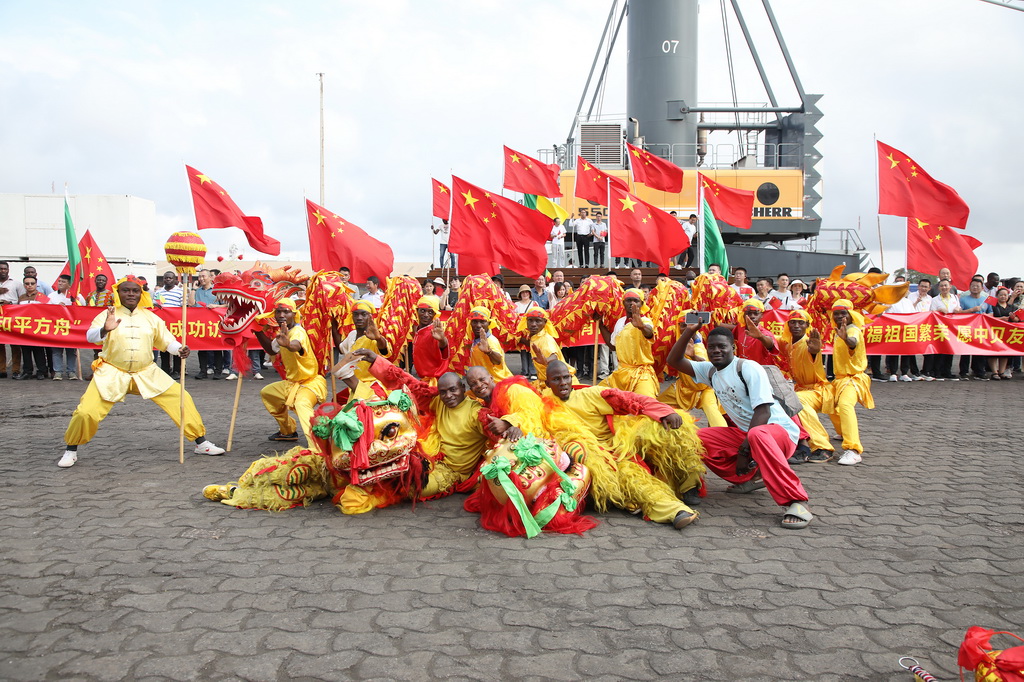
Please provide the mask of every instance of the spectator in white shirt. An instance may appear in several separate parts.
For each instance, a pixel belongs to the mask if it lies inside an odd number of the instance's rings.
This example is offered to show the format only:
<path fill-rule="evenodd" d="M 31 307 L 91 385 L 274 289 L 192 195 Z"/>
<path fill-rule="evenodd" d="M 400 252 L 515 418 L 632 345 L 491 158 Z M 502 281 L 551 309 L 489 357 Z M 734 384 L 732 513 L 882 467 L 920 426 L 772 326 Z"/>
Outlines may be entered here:
<path fill-rule="evenodd" d="M 776 277 L 775 289 L 769 293 L 771 297 L 779 300 L 782 304 L 777 307 L 782 310 L 793 310 L 801 308 L 796 302 L 789 290 L 789 283 L 790 279 L 787 273 L 781 273 Z"/>
<path fill-rule="evenodd" d="M 948 314 L 959 312 L 961 308 L 959 297 L 952 293 L 952 283 L 947 279 L 941 279 L 938 286 L 939 293 L 931 299 L 930 311 Z M 958 378 L 954 378 L 951 373 L 953 354 L 936 354 L 934 361 L 934 378 L 941 381 L 946 380 L 958 381 Z"/>
<path fill-rule="evenodd" d="M 571 222 L 574 231 L 577 253 L 578 267 L 590 268 L 590 259 L 589 248 L 593 240 L 594 222 L 587 217 L 582 209 L 578 214 L 579 217 Z"/>
<path fill-rule="evenodd" d="M 379 278 L 375 276 L 369 276 L 366 281 L 367 292 L 360 297 L 361 299 L 369 302 L 373 305 L 375 309 L 379 309 L 382 305 L 385 293 L 381 292 Z"/>
<path fill-rule="evenodd" d="M 561 223 L 560 219 L 556 217 L 550 233 L 551 255 L 552 263 L 553 267 L 566 267 L 565 244 L 566 229 Z"/>
<path fill-rule="evenodd" d="M 73 380 L 79 379 L 77 366 L 78 362 L 77 348 L 51 348 L 51 365 L 53 369 L 53 381 L 61 381 L 65 373 L 67 378 Z M 63 274 L 57 280 L 58 289 L 49 295 L 49 303 L 64 306 L 75 305 L 85 305 L 85 299 L 80 294 L 75 298 L 70 297 L 71 279 L 70 275 Z"/>
<path fill-rule="evenodd" d="M 754 288 L 750 286 L 747 277 L 747 270 L 743 266 L 734 268 L 733 273 L 733 282 L 732 287 L 740 296 L 742 300 L 746 300 L 754 296 L 755 292 Z"/>

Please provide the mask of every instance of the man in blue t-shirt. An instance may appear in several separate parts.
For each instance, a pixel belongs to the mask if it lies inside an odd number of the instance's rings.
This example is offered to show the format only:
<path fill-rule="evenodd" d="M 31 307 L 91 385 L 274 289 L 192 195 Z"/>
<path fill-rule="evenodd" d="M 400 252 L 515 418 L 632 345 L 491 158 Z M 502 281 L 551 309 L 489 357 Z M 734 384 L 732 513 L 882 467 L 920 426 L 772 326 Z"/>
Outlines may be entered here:
<path fill-rule="evenodd" d="M 813 517 L 806 505 L 808 497 L 799 479 L 787 462 L 794 452 L 800 436 L 800 428 L 776 402 L 765 370 L 757 362 L 735 359 L 733 331 L 727 327 L 717 327 L 708 334 L 705 344 L 710 362 L 690 360 L 685 357 L 685 350 L 692 337 L 700 330 L 701 323 L 683 326 L 681 336 L 668 354 L 668 365 L 693 377 L 695 381 L 712 387 L 733 426 L 702 428 L 698 433 L 706 449 L 705 465 L 718 476 L 734 484 L 729 491 L 745 493 L 765 487 L 777 503 L 785 508 L 782 523 L 783 528 L 798 529 L 806 527 Z"/>
<path fill-rule="evenodd" d="M 960 296 L 961 313 L 978 314 L 992 314 L 991 305 L 986 302 L 987 295 L 983 291 L 983 283 L 980 275 L 976 275 L 970 283 L 969 292 Z M 986 373 L 987 367 L 987 357 L 979 355 L 961 355 L 959 376 L 960 380 L 969 380 L 969 372 L 973 371 L 974 378 L 980 380 L 987 379 Z"/>

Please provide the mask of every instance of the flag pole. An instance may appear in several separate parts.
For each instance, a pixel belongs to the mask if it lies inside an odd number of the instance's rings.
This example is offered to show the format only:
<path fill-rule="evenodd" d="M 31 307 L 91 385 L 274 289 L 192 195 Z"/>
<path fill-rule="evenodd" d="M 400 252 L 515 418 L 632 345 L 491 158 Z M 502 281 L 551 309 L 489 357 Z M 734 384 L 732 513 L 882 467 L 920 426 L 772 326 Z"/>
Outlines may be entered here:
<path fill-rule="evenodd" d="M 319 82 L 319 94 L 320 132 L 320 206 L 325 205 L 325 136 L 324 113 L 324 72 L 318 72 Z"/>
<path fill-rule="evenodd" d="M 241 387 L 244 376 L 244 372 L 239 372 L 236 387 L 231 418 L 230 420 L 229 431 L 227 440 L 226 451 L 230 452 L 232 447 L 233 437 L 240 398 Z"/>
<path fill-rule="evenodd" d="M 704 221 L 704 188 L 701 179 L 701 175 L 698 171 L 697 176 L 697 180 L 698 220 L 698 253 L 699 257 L 698 261 L 700 269 L 698 275 L 706 272 L 706 245 Z"/>
<path fill-rule="evenodd" d="M 880 223 L 880 214 L 877 214 L 877 208 L 880 202 L 879 179 L 879 172 L 878 163 L 876 158 L 875 169 L 876 183 L 875 181 L 876 195 L 876 221 L 879 244 L 880 260 L 880 266 L 883 272 L 885 272 L 884 257 L 884 248 L 882 242 L 882 235 Z M 877 133 L 873 133 L 873 137 L 876 157 L 878 154 L 878 148 Z"/>
<path fill-rule="evenodd" d="M 180 375 L 179 418 L 179 463 L 184 465 L 184 439 L 185 417 L 185 386 L 187 357 L 181 358 Z M 181 310 L 182 323 L 181 340 L 181 345 L 187 348 L 187 323 L 188 297 L 191 287 L 191 277 L 186 273 L 181 274 L 187 278 L 183 288 Z"/>
<path fill-rule="evenodd" d="M 600 340 L 601 338 L 600 321 L 594 319 L 595 332 L 592 367 L 593 365 L 592 378 L 592 385 L 597 385 L 598 381 L 599 351 Z M 609 259 L 611 258 L 611 250 L 610 252 L 612 231 L 611 224 L 611 213 L 610 178 L 606 178 L 606 208 L 608 212 L 608 235 Z M 609 260 L 610 263 L 614 262 Z"/>

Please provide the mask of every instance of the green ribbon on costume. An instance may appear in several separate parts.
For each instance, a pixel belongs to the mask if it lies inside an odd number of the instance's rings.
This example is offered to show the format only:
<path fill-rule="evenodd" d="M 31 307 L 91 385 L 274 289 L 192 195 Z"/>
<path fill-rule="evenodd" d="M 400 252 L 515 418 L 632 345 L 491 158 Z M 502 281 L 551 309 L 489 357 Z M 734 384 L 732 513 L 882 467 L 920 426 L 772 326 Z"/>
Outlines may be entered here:
<path fill-rule="evenodd" d="M 527 538 L 533 537 L 553 519 L 560 507 L 564 508 L 569 512 L 575 511 L 579 502 L 574 496 L 577 490 L 577 485 L 557 466 L 544 444 L 532 434 L 528 434 L 513 444 L 511 448 L 517 459 L 516 473 L 520 474 L 527 468 L 546 462 L 561 479 L 560 484 L 562 491 L 556 499 L 534 516 L 530 514 L 522 494 L 508 476 L 511 470 L 511 462 L 504 455 L 498 455 L 492 462 L 481 469 L 481 475 L 490 480 L 497 479 L 519 512 L 527 532 Z M 537 528 L 532 533 L 531 526 Z M 492 468 L 489 475 L 488 468 Z"/>
<path fill-rule="evenodd" d="M 400 411 L 405 412 L 409 411 L 413 405 L 412 399 L 408 394 L 401 390 L 396 389 L 390 392 L 386 399 L 375 401 L 365 401 L 367 405 L 372 407 L 390 404 Z"/>
<path fill-rule="evenodd" d="M 488 480 L 497 481 L 517 510 L 523 523 L 527 538 L 532 538 L 541 532 L 541 527 L 530 512 L 521 492 L 509 477 L 511 470 L 511 461 L 503 455 L 497 455 L 487 464 L 481 467 L 481 475 Z"/>
<path fill-rule="evenodd" d="M 334 445 L 347 452 L 352 450 L 356 441 L 362 436 L 365 427 L 354 412 L 342 411 L 329 420 L 321 417 L 313 428 L 314 434 L 323 439 L 330 439 Z"/>

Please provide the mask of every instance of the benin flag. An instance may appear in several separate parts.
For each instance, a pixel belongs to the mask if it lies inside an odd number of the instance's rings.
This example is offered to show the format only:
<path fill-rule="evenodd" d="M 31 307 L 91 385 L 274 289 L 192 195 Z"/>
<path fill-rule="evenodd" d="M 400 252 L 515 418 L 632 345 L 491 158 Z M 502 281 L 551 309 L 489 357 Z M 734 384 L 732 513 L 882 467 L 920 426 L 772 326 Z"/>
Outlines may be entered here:
<path fill-rule="evenodd" d="M 81 262 L 81 254 L 75 229 L 71 216 L 68 198 L 66 193 L 64 205 L 65 232 L 68 255 L 68 264 L 69 272 L 72 273 L 73 282 L 81 281 L 84 277 L 84 273 L 79 270 L 79 266 Z"/>
<path fill-rule="evenodd" d="M 714 263 L 720 265 L 724 277 L 729 272 L 728 255 L 719 229 L 717 219 L 702 192 L 702 210 L 704 233 L 704 266 L 705 272 L 709 265 Z"/>

